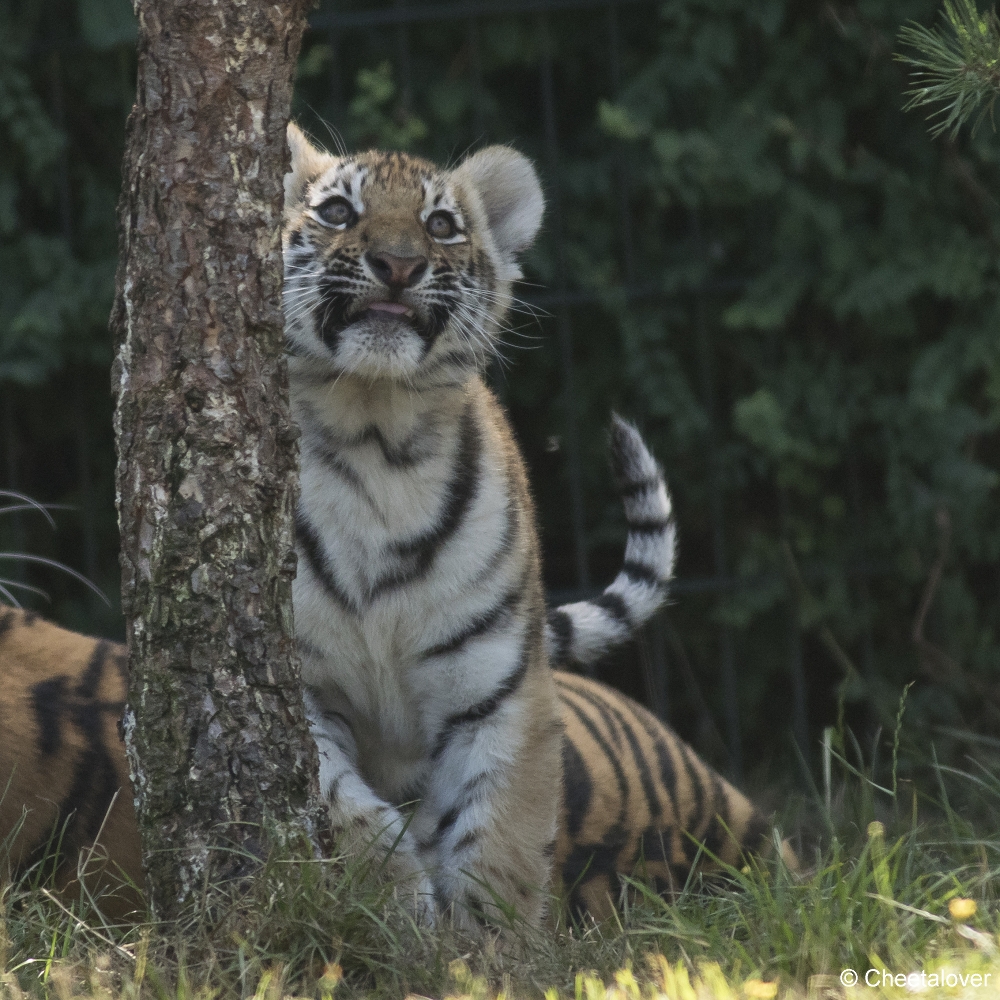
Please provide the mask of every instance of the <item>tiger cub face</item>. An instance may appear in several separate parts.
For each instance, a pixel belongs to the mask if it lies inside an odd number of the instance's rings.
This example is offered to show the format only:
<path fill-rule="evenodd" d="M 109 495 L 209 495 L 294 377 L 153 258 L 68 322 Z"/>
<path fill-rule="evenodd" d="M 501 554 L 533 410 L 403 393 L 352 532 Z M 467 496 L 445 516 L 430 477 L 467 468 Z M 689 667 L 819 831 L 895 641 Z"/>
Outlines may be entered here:
<path fill-rule="evenodd" d="M 512 149 L 494 145 L 471 156 L 454 170 L 444 170 L 427 161 L 404 153 L 375 151 L 338 157 L 315 149 L 293 123 L 287 132 L 293 160 L 285 181 L 284 239 L 286 340 L 293 355 L 304 356 L 331 375 L 352 374 L 371 380 L 394 380 L 417 389 L 450 380 L 484 366 L 494 350 L 510 301 L 510 284 L 520 276 L 515 255 L 531 243 L 541 223 L 544 197 L 531 162 Z"/>

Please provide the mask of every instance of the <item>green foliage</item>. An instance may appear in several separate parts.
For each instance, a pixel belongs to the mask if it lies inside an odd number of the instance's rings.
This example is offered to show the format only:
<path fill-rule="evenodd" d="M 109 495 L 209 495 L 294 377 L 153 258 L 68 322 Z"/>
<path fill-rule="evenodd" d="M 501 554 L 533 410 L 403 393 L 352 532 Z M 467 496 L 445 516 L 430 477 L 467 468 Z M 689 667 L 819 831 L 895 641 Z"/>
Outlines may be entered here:
<path fill-rule="evenodd" d="M 570 413 L 576 420 L 590 585 L 610 581 L 620 563 L 625 524 L 607 472 L 605 432 L 612 407 L 640 421 L 668 472 L 680 530 L 680 584 L 660 630 L 604 668 L 601 676 L 650 701 L 657 647 L 668 665 L 661 711 L 716 764 L 736 770 L 735 735 L 742 737 L 744 766 L 762 786 L 806 780 L 790 738 L 794 723 L 815 776 L 822 730 L 843 716 L 866 746 L 893 723 L 901 688 L 916 679 L 906 711 L 950 764 L 968 753 L 995 764 L 998 748 L 957 734 L 1000 731 L 1000 610 L 995 597 L 1000 543 L 1000 275 L 998 271 L 1000 152 L 988 134 L 937 145 L 903 108 L 908 80 L 892 52 L 904 21 L 933 24 L 935 0 L 818 4 L 804 0 L 671 0 L 549 13 L 386 23 L 396 9 L 388 0 L 344 0 L 320 7 L 305 42 L 297 83 L 297 118 L 329 146 L 400 145 L 445 163 L 488 141 L 512 142 L 538 162 L 551 208 L 519 294 L 539 307 L 508 350 L 512 364 L 495 378 L 526 453 L 542 519 L 547 585 L 559 600 L 575 591 Z M 31 514 L 0 521 L 0 551 L 29 549 L 85 571 L 111 596 L 118 592 L 106 320 L 112 297 L 118 167 L 133 78 L 132 25 L 126 0 L 0 1 L 0 485 L 78 510 L 56 513 L 56 536 Z M 115 635 L 121 624 L 91 605 L 79 586 L 18 568 L 55 596 L 49 612 L 69 626 Z M 551 54 L 553 121 L 546 131 L 545 52 Z M 571 333 L 572 392 L 563 362 L 564 320 Z M 917 617 L 931 577 L 937 580 L 923 618 Z M 901 776 L 919 777 L 903 752 Z"/>
<path fill-rule="evenodd" d="M 993 107 L 1000 92 L 1000 21 L 993 9 L 980 16 L 975 0 L 945 0 L 943 13 L 946 29 L 934 29 L 911 23 L 903 26 L 899 34 L 900 41 L 915 50 L 916 55 L 901 55 L 896 57 L 913 67 L 916 84 L 910 89 L 907 110 L 928 105 L 944 104 L 930 117 L 939 119 L 931 126 L 931 134 L 937 137 L 949 131 L 953 138 L 979 105 L 986 102 L 977 123 L 988 113 L 992 116 Z"/>
<path fill-rule="evenodd" d="M 394 120 L 390 110 L 397 102 L 397 88 L 392 77 L 392 67 L 388 61 L 384 61 L 372 70 L 363 69 L 358 72 L 356 83 L 356 93 L 349 106 L 350 126 L 348 136 L 350 148 L 374 146 L 385 148 L 411 149 L 427 136 L 427 126 L 419 119 L 401 109 Z"/>
<path fill-rule="evenodd" d="M 661 7 L 660 51 L 631 78 L 616 102 L 624 119 L 644 125 L 627 147 L 636 200 L 663 206 L 641 231 L 651 278 L 678 292 L 668 308 L 658 308 L 661 335 L 644 341 L 644 363 L 702 336 L 714 344 L 720 463 L 737 572 L 784 574 L 785 546 L 802 565 L 822 565 L 814 602 L 797 604 L 806 650 L 828 662 L 828 685 L 842 672 L 821 641 L 820 626 L 829 627 L 865 679 L 852 692 L 853 703 L 885 721 L 892 707 L 879 692 L 920 676 L 916 709 L 929 727 L 951 718 L 981 725 L 993 710 L 963 700 L 956 685 L 935 689 L 909 641 L 921 588 L 937 553 L 936 511 L 947 510 L 955 527 L 944 571 L 955 602 L 949 607 L 942 592 L 934 604 L 934 640 L 953 652 L 959 673 L 996 670 L 997 605 L 978 581 L 994 566 L 1000 540 L 997 500 L 998 363 L 996 238 L 1000 214 L 990 192 L 999 180 L 995 150 L 974 140 L 939 153 L 900 112 L 901 80 L 888 54 L 899 16 L 915 5 L 870 2 L 849 17 L 787 2 L 762 5 L 676 0 Z M 747 639 L 769 614 L 749 588 L 728 598 L 730 620 L 742 603 Z M 668 426 L 660 427 L 668 467 L 692 467 Z M 756 648 L 747 652 L 754 676 L 775 676 L 774 651 Z M 681 507 L 680 533 L 683 546 L 696 520 Z M 623 309 L 619 321 L 625 338 L 637 320 Z M 866 583 L 857 573 L 864 565 L 884 571 Z M 707 291 L 714 284 L 735 289 L 728 296 Z M 804 620 L 806 605 L 823 613 Z M 810 686 L 824 683 L 815 666 Z M 666 225 L 675 239 L 656 238 Z"/>
<path fill-rule="evenodd" d="M 0 275 L 0 481 L 5 486 L 73 508 L 56 515 L 60 532 L 54 535 L 42 520 L 28 512 L 6 516 L 0 523 L 0 548 L 55 557 L 87 573 L 117 600 L 117 542 L 110 473 L 113 465 L 107 373 L 111 357 L 107 330 L 117 253 L 114 208 L 117 199 L 124 118 L 132 101 L 135 23 L 128 0 L 86 0 L 43 3 L 31 0 L 0 0 Z M 49 589 L 62 619 L 84 629 L 120 632 L 117 614 L 100 610 L 80 584 L 18 566 L 16 570 Z"/>

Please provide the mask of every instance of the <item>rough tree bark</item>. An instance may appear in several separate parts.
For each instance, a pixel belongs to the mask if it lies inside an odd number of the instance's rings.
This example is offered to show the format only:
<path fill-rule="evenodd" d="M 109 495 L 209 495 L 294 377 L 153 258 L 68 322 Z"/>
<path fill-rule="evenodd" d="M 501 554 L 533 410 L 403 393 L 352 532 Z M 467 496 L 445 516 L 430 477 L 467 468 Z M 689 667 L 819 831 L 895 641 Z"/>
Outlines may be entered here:
<path fill-rule="evenodd" d="M 111 384 L 117 398 L 118 488 L 123 597 L 131 673 L 124 729 L 154 913 L 170 919 L 211 884 L 248 870 L 267 849 L 268 836 L 316 844 L 320 827 L 315 750 L 305 724 L 293 634 L 291 583 L 295 568 L 291 518 L 296 489 L 297 435 L 288 410 L 286 369 L 282 356 L 280 213 L 293 71 L 310 0 L 249 3 L 233 0 L 139 0 L 138 87 L 128 129 L 120 207 L 120 259 L 111 325 L 118 346 Z"/>

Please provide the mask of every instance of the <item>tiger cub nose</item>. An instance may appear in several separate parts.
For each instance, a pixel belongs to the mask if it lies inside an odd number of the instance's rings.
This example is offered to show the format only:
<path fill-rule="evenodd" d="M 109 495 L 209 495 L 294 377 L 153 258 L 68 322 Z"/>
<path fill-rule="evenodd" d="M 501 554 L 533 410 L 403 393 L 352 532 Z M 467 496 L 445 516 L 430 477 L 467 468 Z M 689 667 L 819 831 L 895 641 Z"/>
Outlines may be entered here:
<path fill-rule="evenodd" d="M 369 251 L 365 253 L 365 260 L 375 276 L 383 283 L 391 287 L 400 288 L 413 286 L 420 280 L 428 266 L 428 259 L 422 256 L 412 257 L 401 257 L 382 252 L 378 253 Z"/>

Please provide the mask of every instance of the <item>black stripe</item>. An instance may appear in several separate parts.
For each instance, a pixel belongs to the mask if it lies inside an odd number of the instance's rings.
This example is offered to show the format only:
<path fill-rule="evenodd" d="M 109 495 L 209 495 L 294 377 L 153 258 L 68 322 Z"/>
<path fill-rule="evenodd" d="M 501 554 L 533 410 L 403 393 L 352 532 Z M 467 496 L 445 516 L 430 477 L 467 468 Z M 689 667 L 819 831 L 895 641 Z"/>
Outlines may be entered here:
<path fill-rule="evenodd" d="M 325 800 L 331 805 L 336 803 L 339 791 L 339 787 L 347 773 L 346 771 L 342 771 L 331 781 L 325 790 L 322 790 Z"/>
<path fill-rule="evenodd" d="M 400 555 L 418 554 L 419 558 L 430 559 L 438 547 L 444 543 L 459 527 L 478 490 L 482 444 L 481 432 L 471 401 L 466 406 L 460 421 L 459 439 L 450 479 L 445 491 L 446 498 L 437 526 L 426 533 L 408 542 L 398 543 L 396 547 Z"/>
<path fill-rule="evenodd" d="M 632 560 L 626 560 L 623 565 L 622 570 L 631 583 L 643 583 L 655 586 L 660 586 L 663 582 L 658 571 L 642 563 Z"/>
<path fill-rule="evenodd" d="M 486 770 L 475 775 L 466 781 L 462 788 L 462 796 L 463 808 L 476 798 L 482 786 L 491 783 L 495 776 L 494 771 Z"/>
<path fill-rule="evenodd" d="M 297 546 L 304 556 L 314 576 L 319 580 L 328 596 L 341 607 L 357 614 L 357 609 L 346 593 L 339 585 L 328 568 L 325 554 L 322 550 L 320 541 L 310 523 L 301 509 L 297 509 L 295 519 L 295 536 Z"/>
<path fill-rule="evenodd" d="M 469 916 L 473 919 L 480 928 L 484 929 L 488 929 L 495 926 L 483 910 L 484 902 L 476 899 L 469 890 L 464 895 L 464 908 Z"/>
<path fill-rule="evenodd" d="M 316 659 L 322 660 L 327 658 L 325 653 L 301 637 L 297 637 L 296 642 L 297 649 L 300 655 L 306 655 Z"/>
<path fill-rule="evenodd" d="M 717 857 L 721 857 L 722 849 L 729 836 L 728 830 L 731 826 L 731 819 L 726 796 L 719 777 L 713 773 L 710 778 L 712 797 L 710 809 L 710 817 L 703 834 L 699 839 L 703 842 L 705 847 L 709 852 Z"/>
<path fill-rule="evenodd" d="M 470 368 L 473 363 L 473 358 L 469 351 L 450 350 L 435 359 L 420 371 L 420 377 L 425 378 L 450 365 L 458 365 L 462 368 Z"/>
<path fill-rule="evenodd" d="M 330 448 L 329 442 L 319 435 L 316 439 L 311 435 L 307 435 L 305 439 L 306 447 L 319 459 L 323 466 L 336 475 L 353 490 L 368 506 L 384 524 L 385 516 L 372 495 L 358 472 Z"/>
<path fill-rule="evenodd" d="M 69 698 L 67 691 L 68 677 L 51 678 L 32 687 L 32 699 L 41 732 L 40 743 L 43 754 L 51 754 L 60 748 L 65 720 L 69 719 L 84 738 L 85 748 L 77 759 L 68 792 L 58 804 L 53 839 L 39 845 L 27 860 L 28 867 L 49 857 L 48 872 L 58 872 L 74 864 L 79 851 L 95 838 L 121 785 L 113 760 L 104 744 L 102 714 L 109 711 L 120 713 L 120 704 L 95 701 L 95 696 L 112 644 L 102 640 L 96 644 L 88 665 Z"/>
<path fill-rule="evenodd" d="M 583 699 L 588 701 L 597 712 L 618 752 L 622 751 L 623 746 L 621 738 L 614 720 L 603 703 L 589 699 Z M 572 682 L 571 676 L 558 676 L 555 678 L 557 686 L 581 696 L 582 692 L 578 686 Z"/>
<path fill-rule="evenodd" d="M 758 852 L 770 845 L 770 825 L 755 808 L 744 831 L 742 840 L 743 846 L 751 851 Z"/>
<path fill-rule="evenodd" d="M 481 432 L 470 401 L 466 406 L 461 419 L 458 444 L 449 481 L 443 492 L 445 497 L 436 526 L 413 539 L 393 544 L 397 556 L 409 562 L 405 568 L 387 575 L 373 585 L 370 592 L 372 598 L 417 581 L 427 573 L 440 550 L 459 529 L 478 491 L 480 476 L 480 463 L 482 443 Z"/>
<path fill-rule="evenodd" d="M 627 812 L 628 784 L 624 773 L 618 760 L 618 755 L 613 750 L 592 720 L 581 707 L 575 704 L 567 696 L 568 692 L 577 693 L 574 689 L 564 685 L 560 685 L 561 689 L 559 695 L 564 705 L 574 713 L 593 739 L 611 765 L 614 772 L 620 798 L 620 806 L 617 826 L 624 826 Z"/>
<path fill-rule="evenodd" d="M 96 837 L 120 787 L 119 780 L 110 756 L 99 742 L 99 732 L 85 732 L 89 746 L 80 756 L 74 769 L 71 787 L 66 795 L 57 805 L 57 815 L 53 826 L 54 838 L 39 845 L 25 861 L 24 867 L 28 868 L 47 858 L 49 862 L 43 875 L 54 872 L 57 877 L 65 870 L 75 866 L 78 852 Z"/>
<path fill-rule="evenodd" d="M 489 696 L 467 710 L 448 717 L 434 744 L 432 759 L 438 759 L 444 751 L 457 731 L 467 724 L 480 722 L 493 715 L 503 703 L 518 690 L 527 672 L 530 659 L 529 651 L 529 643 L 526 639 L 519 666 Z"/>
<path fill-rule="evenodd" d="M 398 808 L 405 806 L 413 806 L 418 805 L 424 794 L 424 779 L 420 778 L 413 783 L 406 786 L 397 795 L 391 796 L 390 802 Z"/>
<path fill-rule="evenodd" d="M 452 807 L 441 816 L 435 830 L 435 839 L 439 841 L 447 831 L 453 827 L 462 811 L 457 805 Z"/>
<path fill-rule="evenodd" d="M 465 807 L 465 804 L 460 805 L 456 803 L 451 806 L 440 818 L 433 832 L 430 837 L 419 842 L 418 849 L 424 852 L 434 849 L 438 846 L 446 833 L 454 826 Z"/>
<path fill-rule="evenodd" d="M 470 589 L 479 585 L 494 573 L 501 561 L 514 549 L 515 543 L 520 536 L 519 530 L 521 526 L 521 506 L 516 498 L 517 490 L 512 464 L 508 463 L 505 470 L 506 474 L 505 478 L 504 495 L 506 501 L 505 510 L 504 527 L 497 547 L 485 562 L 469 585 Z M 525 580 L 530 572 L 525 566 Z"/>
<path fill-rule="evenodd" d="M 714 813 L 723 823 L 727 828 L 731 828 L 732 822 L 729 797 L 727 794 L 721 778 L 713 772 L 712 777 L 712 781 L 714 797 Z"/>
<path fill-rule="evenodd" d="M 669 829 L 665 829 L 660 825 L 644 828 L 638 842 L 638 849 L 643 860 L 654 864 L 659 863 L 665 863 L 669 864 L 672 860 L 672 853 L 670 849 L 671 838 Z"/>
<path fill-rule="evenodd" d="M 313 310 L 313 320 L 320 339 L 332 354 L 336 354 L 342 332 L 350 322 L 348 314 L 353 302 L 352 294 L 342 289 L 336 273 L 322 274 L 316 281 L 317 302 Z"/>
<path fill-rule="evenodd" d="M 662 814 L 662 808 L 653 783 L 648 763 L 643 754 L 632 727 L 624 715 L 610 699 L 602 699 L 598 694 L 583 686 L 575 689 L 576 694 L 591 704 L 600 711 L 606 711 L 618 724 L 630 749 L 639 777 L 650 815 L 654 820 Z"/>
<path fill-rule="evenodd" d="M 284 258 L 286 271 L 289 275 L 289 283 L 286 287 L 292 291 L 296 291 L 296 279 L 300 279 L 301 269 L 307 262 L 311 262 L 315 257 L 315 251 L 311 248 L 303 246 L 299 247 L 290 247 L 286 250 Z M 308 287 L 305 280 L 302 280 L 300 287 Z"/>
<path fill-rule="evenodd" d="M 475 844 L 483 832 L 480 828 L 476 828 L 468 831 L 455 843 L 452 853 L 456 854 L 468 849 Z"/>
<path fill-rule="evenodd" d="M 556 641 L 556 647 L 553 658 L 554 664 L 564 664 L 570 662 L 570 652 L 572 643 L 574 627 L 571 616 L 561 608 L 556 608 L 548 612 L 548 624 Z"/>
<path fill-rule="evenodd" d="M 427 356 L 438 338 L 447 326 L 452 314 L 454 303 L 446 300 L 436 300 L 429 308 L 429 317 L 427 323 L 419 326 L 416 330 L 423 340 L 424 346 L 423 357 Z"/>
<path fill-rule="evenodd" d="M 386 464 L 395 468 L 409 468 L 421 463 L 433 453 L 426 445 L 427 439 L 432 436 L 431 428 L 423 424 L 415 430 L 399 445 L 392 445 L 377 427 L 371 425 L 365 429 L 357 439 L 357 443 L 376 443 Z"/>
<path fill-rule="evenodd" d="M 614 592 L 606 591 L 590 602 L 606 611 L 608 615 L 625 626 L 631 628 L 631 622 L 626 603 L 620 595 Z"/>
<path fill-rule="evenodd" d="M 663 518 L 650 518 L 633 521 L 627 519 L 628 528 L 629 534 L 663 534 L 668 530 L 670 523 L 669 519 Z"/>
<path fill-rule="evenodd" d="M 567 814 L 567 831 L 571 839 L 575 840 L 579 835 L 591 803 L 593 792 L 593 783 L 585 762 L 579 751 L 568 736 L 564 736 L 562 744 L 563 774 L 563 799 Z"/>
<path fill-rule="evenodd" d="M 305 402 L 301 408 L 305 423 L 321 437 L 331 452 L 336 453 L 342 450 L 356 448 L 369 444 L 376 445 L 387 465 L 394 468 L 410 468 L 424 461 L 435 453 L 429 443 L 437 436 L 434 419 L 425 419 L 398 445 L 390 443 L 379 428 L 373 424 L 368 425 L 359 432 L 349 437 L 341 437 L 318 417 L 313 406 Z"/>
<path fill-rule="evenodd" d="M 658 477 L 653 478 L 648 478 L 626 483 L 619 490 L 620 496 L 625 500 L 632 499 L 644 492 L 658 488 L 662 480 Z"/>
<path fill-rule="evenodd" d="M 4 610 L 0 617 L 0 638 L 13 629 L 17 616 L 13 610 Z M 0 607 L 4 607 L 2 604 Z"/>
<path fill-rule="evenodd" d="M 661 784 L 669 799 L 674 822 L 679 824 L 680 820 L 676 796 L 677 788 L 677 778 L 673 760 L 667 740 L 668 737 L 673 736 L 676 744 L 680 740 L 657 719 L 639 705 L 635 715 L 655 746 Z"/>
<path fill-rule="evenodd" d="M 608 890 L 613 900 L 616 894 L 618 861 L 621 843 L 600 844 L 577 844 L 563 863 L 561 877 L 568 891 L 568 903 L 571 915 L 581 922 L 585 921 L 589 912 L 584 900 L 584 890 L 598 885 Z"/>
<path fill-rule="evenodd" d="M 75 694 L 84 699 L 93 699 L 96 695 L 111 648 L 111 644 L 105 640 L 99 640 L 95 646 L 87 667 L 75 689 Z"/>
<path fill-rule="evenodd" d="M 42 756 L 49 756 L 59 750 L 62 742 L 64 716 L 66 709 L 66 694 L 68 678 L 64 676 L 55 676 L 32 686 L 31 695 L 36 721 L 39 731 L 38 748 Z"/>
<path fill-rule="evenodd" d="M 129 678 L 128 665 L 127 648 L 120 646 L 116 646 L 112 660 L 123 684 L 127 686 Z"/>
<path fill-rule="evenodd" d="M 694 802 L 693 810 L 688 817 L 678 817 L 680 828 L 694 836 L 696 840 L 700 839 L 700 832 L 705 828 L 705 789 L 693 763 L 693 756 L 684 741 L 678 741 L 677 748 L 685 767 L 691 786 Z M 695 860 L 696 848 L 689 837 L 681 837 L 681 843 L 689 866 Z"/>
<path fill-rule="evenodd" d="M 523 592 L 524 580 L 522 579 L 516 588 L 509 591 L 492 607 L 472 618 L 465 628 L 448 639 L 424 652 L 422 657 L 427 658 L 455 652 L 471 640 L 492 631 L 497 624 L 506 619 L 507 613 L 514 608 Z"/>

